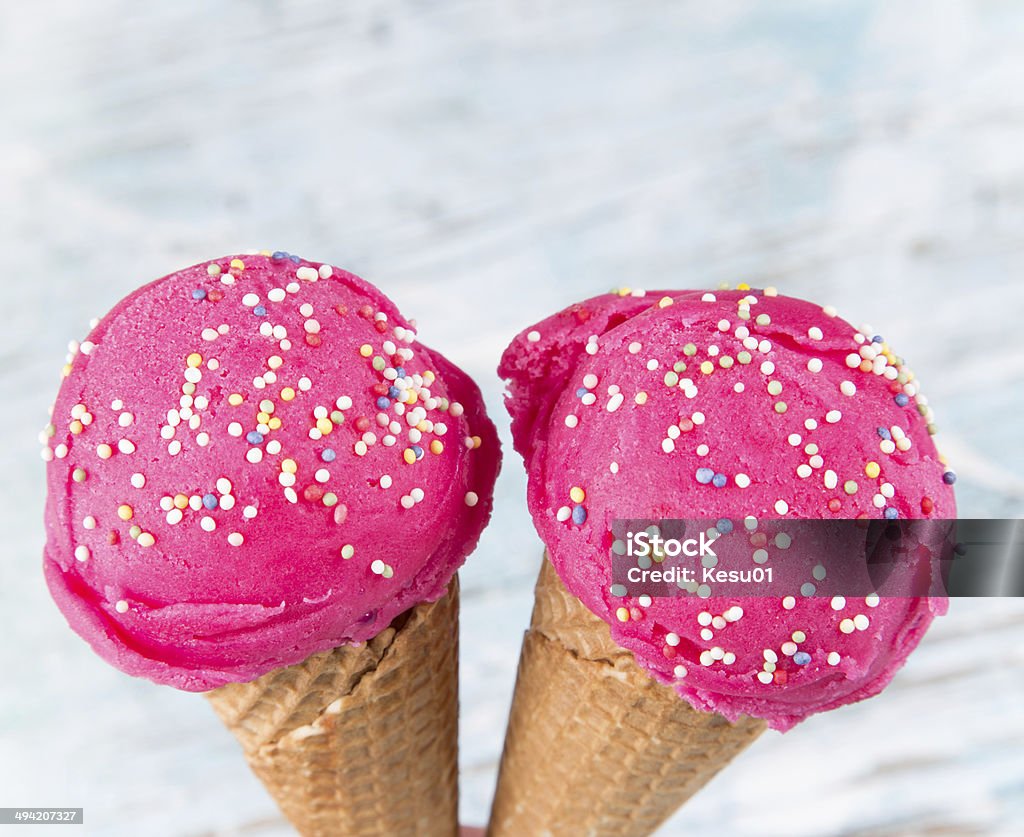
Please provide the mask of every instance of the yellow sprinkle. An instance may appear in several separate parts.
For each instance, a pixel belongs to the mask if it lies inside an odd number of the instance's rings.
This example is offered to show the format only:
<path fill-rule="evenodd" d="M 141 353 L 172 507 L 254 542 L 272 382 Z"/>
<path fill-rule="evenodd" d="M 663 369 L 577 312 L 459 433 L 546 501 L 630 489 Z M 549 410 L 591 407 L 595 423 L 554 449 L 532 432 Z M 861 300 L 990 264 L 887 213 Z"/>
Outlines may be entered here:
<path fill-rule="evenodd" d="M 625 622 L 629 621 L 630 616 L 628 608 L 623 607 L 619 607 L 616 611 L 616 615 L 617 619 L 621 622 Z"/>
<path fill-rule="evenodd" d="M 235 258 L 230 261 L 230 268 L 237 270 L 244 270 L 245 266 L 244 262 L 240 259 Z"/>
<path fill-rule="evenodd" d="M 259 254 L 264 257 L 271 256 L 272 254 L 270 250 L 261 250 L 260 249 Z"/>
<path fill-rule="evenodd" d="M 880 467 L 878 463 L 874 461 L 869 461 L 865 467 L 865 473 L 870 478 L 876 478 L 880 473 Z"/>
<path fill-rule="evenodd" d="M 70 373 L 72 366 L 71 364 L 66 364 L 62 367 L 61 374 L 61 378 L 66 378 Z"/>
<path fill-rule="evenodd" d="M 269 420 L 268 425 L 271 430 L 275 430 L 279 429 L 282 425 L 282 420 L 277 417 L 273 417 Z"/>
<path fill-rule="evenodd" d="M 347 544 L 342 547 L 341 552 L 341 557 L 346 560 L 351 559 L 354 555 L 355 550 L 353 544 Z"/>
<path fill-rule="evenodd" d="M 406 403 L 411 404 L 415 404 L 418 400 L 418 396 L 416 392 L 410 389 L 405 391 L 407 395 Z"/>
<path fill-rule="evenodd" d="M 434 372 L 428 370 L 424 372 L 422 376 L 425 383 L 429 384 L 433 382 L 436 377 Z"/>
<path fill-rule="evenodd" d="M 69 428 L 71 433 L 75 435 L 81 434 L 83 432 L 84 428 L 83 424 L 78 420 L 71 421 Z"/>
<path fill-rule="evenodd" d="M 731 368 L 734 364 L 734 359 L 730 356 L 726 355 L 719 358 L 719 364 L 723 369 L 727 369 Z"/>
<path fill-rule="evenodd" d="M 778 294 L 777 288 L 773 286 L 768 286 L 763 289 L 764 296 L 769 297 L 776 297 Z"/>
<path fill-rule="evenodd" d="M 644 391 L 639 391 L 635 397 L 635 402 L 639 405 L 643 405 L 647 402 L 648 394 Z"/>
<path fill-rule="evenodd" d="M 197 353 L 191 353 L 186 359 L 187 366 L 191 368 L 198 368 L 203 363 L 203 358 L 201 354 Z"/>
<path fill-rule="evenodd" d="M 182 510 L 188 506 L 189 500 L 188 496 L 182 493 L 178 493 L 173 499 L 173 503 L 176 508 Z"/>
<path fill-rule="evenodd" d="M 584 490 L 580 486 L 575 486 L 570 489 L 570 497 L 574 503 L 582 503 L 585 499 L 586 495 Z"/>
<path fill-rule="evenodd" d="M 137 539 L 138 544 L 143 547 L 152 547 L 155 543 L 155 537 L 150 533 L 146 532 L 142 532 Z"/>
<path fill-rule="evenodd" d="M 750 285 L 747 283 L 741 283 L 737 285 L 737 290 L 744 291 L 750 290 Z"/>
<path fill-rule="evenodd" d="M 421 433 L 427 432 L 428 425 L 426 420 L 424 419 L 415 426 Z"/>
<path fill-rule="evenodd" d="M 442 453 L 444 449 L 443 445 L 440 441 L 435 439 L 430 444 L 430 449 L 433 454 L 438 455 Z"/>
<path fill-rule="evenodd" d="M 283 360 L 279 355 L 274 355 L 269 358 L 267 362 L 268 366 L 271 370 L 275 370 L 280 368 L 283 364 Z"/>
<path fill-rule="evenodd" d="M 416 460 L 415 453 L 410 449 L 406 449 L 403 454 L 404 461 L 408 464 L 413 464 Z"/>
<path fill-rule="evenodd" d="M 243 396 L 238 393 L 234 393 L 228 396 L 228 403 L 232 406 L 238 406 L 242 404 L 244 400 Z"/>
<path fill-rule="evenodd" d="M 257 413 L 257 422 L 260 424 L 268 424 L 270 417 L 268 413 L 260 411 L 262 412 Z"/>
<path fill-rule="evenodd" d="M 290 387 L 285 387 L 281 392 L 281 399 L 286 402 L 290 402 L 294 399 L 296 394 L 294 389 Z"/>
<path fill-rule="evenodd" d="M 208 275 L 215 276 L 221 274 L 221 269 L 219 265 L 211 263 L 207 268 Z"/>
<path fill-rule="evenodd" d="M 663 309 L 668 307 L 673 304 L 673 299 L 667 296 L 658 301 L 658 307 Z"/>
<path fill-rule="evenodd" d="M 330 419 L 326 418 L 321 418 L 316 421 L 316 428 L 324 435 L 330 434 L 334 426 Z"/>
<path fill-rule="evenodd" d="M 182 387 L 182 393 L 189 395 L 194 395 L 196 389 L 196 385 L 191 382 L 186 382 Z"/>
<path fill-rule="evenodd" d="M 294 460 L 289 458 L 282 461 L 281 466 L 283 472 L 293 474 L 297 473 L 297 465 Z"/>
<path fill-rule="evenodd" d="M 700 366 L 700 370 L 703 374 L 707 375 L 711 374 L 714 370 L 714 364 L 710 361 L 703 361 Z"/>
<path fill-rule="evenodd" d="M 364 344 L 360 347 L 359 352 L 362 357 L 369 357 L 372 355 L 373 351 L 372 347 L 368 344 Z"/>
<path fill-rule="evenodd" d="M 117 511 L 118 517 L 125 522 L 133 518 L 133 510 L 131 506 L 127 505 L 120 505 Z"/>
<path fill-rule="evenodd" d="M 473 443 L 473 449 L 479 448 L 482 443 L 481 437 L 475 435 L 470 437 Z"/>

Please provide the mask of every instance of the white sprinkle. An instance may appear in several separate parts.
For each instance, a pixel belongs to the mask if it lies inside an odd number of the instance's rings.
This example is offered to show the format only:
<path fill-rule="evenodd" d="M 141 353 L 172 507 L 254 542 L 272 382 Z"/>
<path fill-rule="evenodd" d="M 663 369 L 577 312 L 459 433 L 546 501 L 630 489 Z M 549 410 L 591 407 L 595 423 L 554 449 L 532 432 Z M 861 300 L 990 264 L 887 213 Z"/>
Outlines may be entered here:
<path fill-rule="evenodd" d="M 821 371 L 823 367 L 823 364 L 821 360 L 817 358 L 813 358 L 808 361 L 807 366 L 808 370 L 813 373 L 817 373 Z"/>
<path fill-rule="evenodd" d="M 217 479 L 216 483 L 216 487 L 219 493 L 223 495 L 230 494 L 232 488 L 232 484 L 230 480 L 224 477 L 222 477 Z"/>
<path fill-rule="evenodd" d="M 583 381 L 583 386 L 589 389 L 593 389 L 597 386 L 598 382 L 597 376 L 591 373 L 584 376 Z"/>
<path fill-rule="evenodd" d="M 127 601 L 123 600 L 118 600 L 115 605 L 115 610 L 119 613 L 126 613 L 129 608 Z"/>
<path fill-rule="evenodd" d="M 691 419 L 694 425 L 703 425 L 706 419 L 704 414 L 698 411 L 692 414 Z"/>
<path fill-rule="evenodd" d="M 297 269 L 295 275 L 297 279 L 308 281 L 315 281 L 319 278 L 319 274 L 317 270 L 309 266 L 302 266 Z"/>
<path fill-rule="evenodd" d="M 141 473 L 135 473 L 130 477 L 131 485 L 137 489 L 141 489 L 145 486 L 146 482 L 145 476 Z"/>
<path fill-rule="evenodd" d="M 642 348 L 642 343 L 635 341 L 630 343 L 628 347 L 628 351 L 632 354 L 638 354 Z"/>
<path fill-rule="evenodd" d="M 734 478 L 736 485 L 740 488 L 746 488 L 750 486 L 751 480 L 749 476 L 743 473 L 737 473 Z"/>
<path fill-rule="evenodd" d="M 166 514 L 166 522 L 171 525 L 175 525 L 183 520 L 183 511 L 177 508 L 173 508 Z"/>
<path fill-rule="evenodd" d="M 796 604 L 796 599 L 792 596 L 785 596 L 782 602 L 783 607 L 787 610 L 792 610 Z"/>
<path fill-rule="evenodd" d="M 863 614 L 857 614 L 853 620 L 854 627 L 860 631 L 866 630 L 869 626 L 869 620 L 867 616 Z"/>
<path fill-rule="evenodd" d="M 228 511 L 235 507 L 236 501 L 233 495 L 223 495 L 219 501 L 219 507 L 223 510 Z"/>
<path fill-rule="evenodd" d="M 789 509 L 788 503 L 784 499 L 780 499 L 774 504 L 774 508 L 777 513 L 781 515 L 788 513 Z"/>
<path fill-rule="evenodd" d="M 777 548 L 782 549 L 788 549 L 793 541 L 790 535 L 784 532 L 780 532 L 775 536 L 774 541 Z"/>
<path fill-rule="evenodd" d="M 312 386 L 312 382 L 309 378 L 305 376 L 299 379 L 298 384 L 300 391 L 309 391 Z"/>
<path fill-rule="evenodd" d="M 257 447 L 253 447 L 248 449 L 245 456 L 247 461 L 253 464 L 257 464 L 261 462 L 263 457 L 263 451 Z"/>
<path fill-rule="evenodd" d="M 244 537 L 241 533 L 237 532 L 233 532 L 229 534 L 227 539 L 229 544 L 235 547 L 241 546 L 244 542 Z"/>
<path fill-rule="evenodd" d="M 74 555 L 77 560 L 81 562 L 87 561 L 90 557 L 90 553 L 89 548 L 83 545 L 78 545 L 74 551 Z"/>
<path fill-rule="evenodd" d="M 679 679 L 685 678 L 687 674 L 687 669 L 684 665 L 680 664 L 675 666 L 674 671 L 674 676 Z"/>
<path fill-rule="evenodd" d="M 566 416 L 565 421 L 565 425 L 570 428 L 575 428 L 578 424 L 578 417 L 570 414 Z"/>
<path fill-rule="evenodd" d="M 838 652 L 832 651 L 827 656 L 827 661 L 828 665 L 833 666 L 838 665 L 841 660 L 841 658 Z"/>
<path fill-rule="evenodd" d="M 607 411 L 611 413 L 616 411 L 622 404 L 624 400 L 624 395 L 620 392 L 613 395 L 609 401 L 607 407 Z"/>
<path fill-rule="evenodd" d="M 852 619 L 846 618 L 839 623 L 839 629 L 842 633 L 846 634 L 850 634 L 854 632 L 856 628 Z"/>
<path fill-rule="evenodd" d="M 247 293 L 242 298 L 242 304 L 247 307 L 254 307 L 259 304 L 260 298 L 258 294 L 252 293 Z"/>
<path fill-rule="evenodd" d="M 760 367 L 762 374 L 766 375 L 770 375 L 774 373 L 775 369 L 775 365 L 770 361 L 764 361 Z"/>
<path fill-rule="evenodd" d="M 852 396 L 856 394 L 856 385 L 852 381 L 844 380 L 840 385 L 840 391 L 847 396 Z"/>
<path fill-rule="evenodd" d="M 273 288 L 268 293 L 268 300 L 275 303 L 283 301 L 286 297 L 286 292 L 280 288 Z"/>
<path fill-rule="evenodd" d="M 333 276 L 333 267 L 327 264 L 321 264 L 317 270 L 318 274 L 321 279 L 327 279 Z"/>
<path fill-rule="evenodd" d="M 253 519 L 257 516 L 258 512 L 258 508 L 252 505 L 247 505 L 243 510 L 243 517 L 247 519 Z"/>
<path fill-rule="evenodd" d="M 539 332 L 535 330 L 531 330 L 527 335 L 527 340 L 532 343 L 539 342 L 541 338 L 541 336 Z"/>
<path fill-rule="evenodd" d="M 377 575 L 381 575 L 385 572 L 386 566 L 384 562 L 379 559 L 375 559 L 371 564 L 370 568 L 373 573 Z"/>
<path fill-rule="evenodd" d="M 833 424 L 838 423 L 840 420 L 842 415 L 839 410 L 832 410 L 827 412 L 825 418 L 826 422 Z"/>
<path fill-rule="evenodd" d="M 472 507 L 476 506 L 479 501 L 479 496 L 474 492 L 470 491 L 466 493 L 464 500 L 467 507 Z"/>
<path fill-rule="evenodd" d="M 816 327 L 811 327 L 808 331 L 808 337 L 813 340 L 819 340 L 823 339 L 823 333 L 820 328 Z"/>
<path fill-rule="evenodd" d="M 315 471 L 314 477 L 316 481 L 322 483 L 326 483 L 330 478 L 330 473 L 326 468 L 322 468 Z"/>
<path fill-rule="evenodd" d="M 845 607 L 846 603 L 845 597 L 841 596 L 834 596 L 831 600 L 831 608 L 836 611 L 840 611 Z"/>
<path fill-rule="evenodd" d="M 87 530 L 92 530 L 96 528 L 97 524 L 96 520 L 92 515 L 86 516 L 83 520 L 83 527 Z"/>
<path fill-rule="evenodd" d="M 872 608 L 877 607 L 880 602 L 880 597 L 875 593 L 870 593 L 865 599 L 865 603 L 867 606 Z"/>
<path fill-rule="evenodd" d="M 801 585 L 800 592 L 803 597 L 808 597 L 813 596 L 816 591 L 816 585 L 810 582 L 806 582 Z"/>
<path fill-rule="evenodd" d="M 556 519 L 560 522 L 564 522 L 568 520 L 571 516 L 571 509 L 567 506 L 562 506 L 557 510 L 556 515 Z"/>
<path fill-rule="evenodd" d="M 216 528 L 216 524 L 213 518 L 208 516 L 204 516 L 200 521 L 200 525 L 203 530 L 207 532 L 212 532 Z"/>
<path fill-rule="evenodd" d="M 675 450 L 675 445 L 674 441 L 670 438 L 663 439 L 661 444 L 662 448 L 665 453 L 671 453 Z"/>
<path fill-rule="evenodd" d="M 838 476 L 834 470 L 826 470 L 823 479 L 825 487 L 831 490 L 836 488 L 838 483 Z"/>

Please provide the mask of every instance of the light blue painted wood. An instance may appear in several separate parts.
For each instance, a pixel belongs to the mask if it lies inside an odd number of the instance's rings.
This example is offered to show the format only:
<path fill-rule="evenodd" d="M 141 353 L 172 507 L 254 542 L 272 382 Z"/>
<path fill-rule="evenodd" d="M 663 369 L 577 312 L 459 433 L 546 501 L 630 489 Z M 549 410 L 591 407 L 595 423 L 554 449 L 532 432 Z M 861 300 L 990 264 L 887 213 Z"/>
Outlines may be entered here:
<path fill-rule="evenodd" d="M 51 0 L 0 7 L 0 305 L 0 385 L 4 394 L 0 574 L 0 804 L 85 805 L 91 835 L 283 835 L 289 831 L 202 699 L 121 676 L 101 663 L 67 629 L 46 595 L 40 571 L 42 475 L 36 444 L 67 341 L 136 285 L 180 266 L 241 248 L 284 248 L 348 267 L 376 282 L 422 324 L 422 336 L 476 376 L 501 423 L 501 386 L 493 372 L 501 349 L 517 330 L 571 301 L 614 286 L 676 287 L 747 281 L 834 303 L 853 322 L 871 321 L 913 363 L 939 416 L 942 444 L 961 476 L 958 495 L 964 516 L 1017 515 L 1024 495 L 1024 450 L 1019 437 L 1024 350 L 1017 333 L 1024 296 L 1024 52 L 1024 6 L 1010 2 L 631 2 L 258 2 L 147 4 Z M 884 697 L 818 717 L 785 736 L 767 735 L 667 826 L 663 833 L 914 834 L 933 829 L 1013 834 L 1024 820 L 1023 605 L 1020 601 L 963 601 L 939 622 Z M 463 574 L 463 811 L 470 822 L 486 815 L 539 548 L 524 508 L 521 466 L 509 447 L 494 522 Z"/>

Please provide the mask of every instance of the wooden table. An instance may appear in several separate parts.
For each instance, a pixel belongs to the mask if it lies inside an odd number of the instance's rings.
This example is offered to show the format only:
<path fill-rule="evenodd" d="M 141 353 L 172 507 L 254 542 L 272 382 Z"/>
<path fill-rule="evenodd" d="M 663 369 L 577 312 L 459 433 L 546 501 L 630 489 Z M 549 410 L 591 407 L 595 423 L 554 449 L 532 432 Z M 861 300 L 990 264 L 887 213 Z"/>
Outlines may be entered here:
<path fill-rule="evenodd" d="M 53 0 L 0 7 L 0 280 L 3 417 L 0 590 L 0 805 L 85 805 L 89 835 L 284 835 L 289 831 L 202 699 L 126 678 L 101 663 L 69 632 L 46 594 L 40 570 L 43 483 L 35 437 L 56 387 L 65 344 L 135 285 L 186 264 L 244 248 L 282 248 L 349 267 L 376 282 L 422 323 L 422 336 L 478 377 L 496 418 L 504 416 L 495 366 L 501 349 L 517 330 L 571 301 L 615 286 L 690 287 L 745 281 L 833 303 L 853 322 L 871 321 L 912 361 L 942 424 L 939 443 L 959 472 L 958 497 L 963 516 L 1018 516 L 1024 491 L 1021 311 L 1024 306 L 1024 5 L 1011 2 L 612 2 L 249 2 L 141 4 Z M 664 834 L 1024 834 L 1024 600 L 961 600 L 937 625 L 883 697 L 817 717 L 784 736 L 768 734 L 666 827 Z M 485 818 L 540 549 L 524 509 L 521 465 L 509 446 L 493 525 L 464 571 L 463 811 L 468 822 Z"/>

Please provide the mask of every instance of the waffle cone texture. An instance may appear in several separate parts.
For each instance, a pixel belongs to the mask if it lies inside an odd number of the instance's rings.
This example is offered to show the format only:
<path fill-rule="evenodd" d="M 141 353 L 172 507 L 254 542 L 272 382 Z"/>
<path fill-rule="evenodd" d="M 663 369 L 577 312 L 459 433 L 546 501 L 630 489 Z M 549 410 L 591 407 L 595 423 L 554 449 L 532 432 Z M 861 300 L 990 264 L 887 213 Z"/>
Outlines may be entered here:
<path fill-rule="evenodd" d="M 458 579 L 454 576 L 443 599 L 413 608 L 368 642 L 358 647 L 345 646 L 312 655 L 302 663 L 275 670 L 249 683 L 231 684 L 206 693 L 217 714 L 239 741 L 250 766 L 298 832 L 307 837 L 335 835 L 423 835 L 449 837 L 457 836 L 458 616 Z"/>
<path fill-rule="evenodd" d="M 735 725 L 716 713 L 696 711 L 670 687 L 655 680 L 636 663 L 631 653 L 612 642 L 608 625 L 567 591 L 546 556 L 537 582 L 531 627 L 525 634 L 489 830 L 490 837 L 522 837 L 596 835 L 627 837 L 650 834 L 765 730 L 764 720 L 742 717 Z"/>

